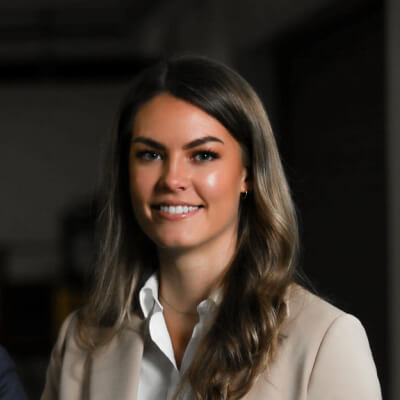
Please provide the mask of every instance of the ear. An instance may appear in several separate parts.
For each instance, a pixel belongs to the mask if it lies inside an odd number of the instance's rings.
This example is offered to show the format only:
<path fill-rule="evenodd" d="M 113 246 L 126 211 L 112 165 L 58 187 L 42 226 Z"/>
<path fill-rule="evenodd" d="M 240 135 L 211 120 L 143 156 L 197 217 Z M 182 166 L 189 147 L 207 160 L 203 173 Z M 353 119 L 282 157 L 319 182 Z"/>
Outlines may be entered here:
<path fill-rule="evenodd" d="M 247 168 L 244 168 L 241 185 L 241 193 L 243 193 L 248 192 L 252 190 L 252 182 L 249 176 Z"/>

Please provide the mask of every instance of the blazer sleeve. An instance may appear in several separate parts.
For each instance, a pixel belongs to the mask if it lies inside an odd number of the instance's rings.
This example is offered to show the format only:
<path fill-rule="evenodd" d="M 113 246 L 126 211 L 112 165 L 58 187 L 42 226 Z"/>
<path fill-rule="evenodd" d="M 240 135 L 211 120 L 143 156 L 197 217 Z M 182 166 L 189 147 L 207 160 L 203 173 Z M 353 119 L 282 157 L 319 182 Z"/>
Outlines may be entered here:
<path fill-rule="evenodd" d="M 44 390 L 41 397 L 41 400 L 59 400 L 59 390 L 61 377 L 61 373 L 63 358 L 65 347 L 66 338 L 70 331 L 75 319 L 75 313 L 72 313 L 66 318 L 61 327 L 56 343 L 53 348 L 50 358 L 49 364 L 47 369 L 46 380 Z"/>
<path fill-rule="evenodd" d="M 5 349 L 0 345 L 0 399 L 5 400 L 27 400 L 24 390 L 15 370 L 15 365 Z"/>
<path fill-rule="evenodd" d="M 334 320 L 327 330 L 320 345 L 310 377 L 307 400 L 382 400 L 382 395 L 376 369 L 365 330 L 357 318 L 348 314 L 343 314 Z"/>

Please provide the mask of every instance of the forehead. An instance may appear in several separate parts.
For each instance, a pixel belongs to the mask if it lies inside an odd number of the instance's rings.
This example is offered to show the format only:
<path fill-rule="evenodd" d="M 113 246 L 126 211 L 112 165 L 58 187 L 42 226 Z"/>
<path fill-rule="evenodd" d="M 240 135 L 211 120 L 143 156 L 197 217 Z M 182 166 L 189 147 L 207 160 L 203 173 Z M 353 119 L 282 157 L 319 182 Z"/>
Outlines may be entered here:
<path fill-rule="evenodd" d="M 145 136 L 163 142 L 171 140 L 178 142 L 188 142 L 203 136 L 214 136 L 219 138 L 224 142 L 237 142 L 227 129 L 216 119 L 198 107 L 188 102 L 168 94 L 160 94 L 144 104 L 139 109 L 135 117 L 132 132 L 133 138 L 139 136 Z"/>

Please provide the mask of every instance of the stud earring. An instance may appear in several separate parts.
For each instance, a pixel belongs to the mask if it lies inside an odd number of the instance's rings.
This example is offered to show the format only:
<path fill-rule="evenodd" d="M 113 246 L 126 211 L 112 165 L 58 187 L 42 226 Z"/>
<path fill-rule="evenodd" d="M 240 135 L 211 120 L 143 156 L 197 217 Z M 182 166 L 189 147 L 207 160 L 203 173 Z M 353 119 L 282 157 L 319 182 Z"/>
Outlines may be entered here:
<path fill-rule="evenodd" d="M 246 190 L 245 192 L 241 192 L 241 197 L 244 201 L 246 199 L 248 195 L 248 191 Z"/>

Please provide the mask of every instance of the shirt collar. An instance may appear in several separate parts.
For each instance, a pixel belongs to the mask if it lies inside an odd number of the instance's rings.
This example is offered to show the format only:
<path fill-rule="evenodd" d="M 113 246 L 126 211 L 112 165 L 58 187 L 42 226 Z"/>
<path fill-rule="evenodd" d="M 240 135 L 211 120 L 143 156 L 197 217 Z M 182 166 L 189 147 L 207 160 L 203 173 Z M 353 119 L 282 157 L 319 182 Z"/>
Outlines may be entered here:
<path fill-rule="evenodd" d="M 139 301 L 142 312 L 146 319 L 152 311 L 156 308 L 162 310 L 163 308 L 159 301 L 158 297 L 158 293 L 159 285 L 156 273 L 150 276 L 143 286 L 139 292 Z"/>
<path fill-rule="evenodd" d="M 139 292 L 139 301 L 142 312 L 145 318 L 148 318 L 149 315 L 156 311 L 162 311 L 163 307 L 160 302 L 158 296 L 159 285 L 158 278 L 156 272 L 150 276 L 143 286 Z M 214 311 L 216 307 L 220 304 L 221 298 L 221 288 L 216 288 L 218 289 L 213 290 L 209 298 L 204 300 L 198 304 L 197 309 L 200 317 L 209 312 L 210 311 Z"/>

